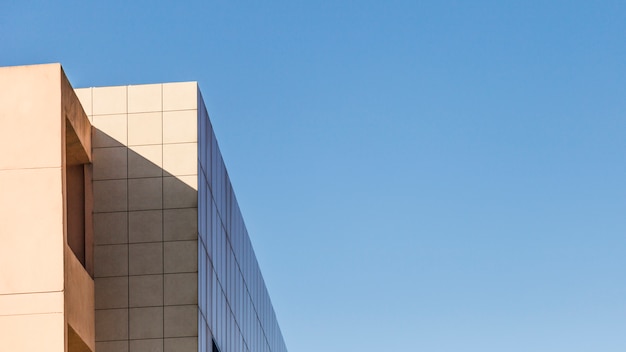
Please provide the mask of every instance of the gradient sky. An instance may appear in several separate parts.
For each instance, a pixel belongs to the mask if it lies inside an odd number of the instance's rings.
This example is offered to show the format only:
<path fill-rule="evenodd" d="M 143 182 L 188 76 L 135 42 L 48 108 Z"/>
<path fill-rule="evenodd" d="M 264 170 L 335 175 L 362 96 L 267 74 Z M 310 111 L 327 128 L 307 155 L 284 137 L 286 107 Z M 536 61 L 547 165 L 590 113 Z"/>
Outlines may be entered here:
<path fill-rule="evenodd" d="M 626 351 L 626 2 L 622 1 L 236 1 L 0 1 L 0 66 L 60 62 L 75 87 L 198 80 L 290 352 L 401 351 L 456 352 L 551 352 Z"/>

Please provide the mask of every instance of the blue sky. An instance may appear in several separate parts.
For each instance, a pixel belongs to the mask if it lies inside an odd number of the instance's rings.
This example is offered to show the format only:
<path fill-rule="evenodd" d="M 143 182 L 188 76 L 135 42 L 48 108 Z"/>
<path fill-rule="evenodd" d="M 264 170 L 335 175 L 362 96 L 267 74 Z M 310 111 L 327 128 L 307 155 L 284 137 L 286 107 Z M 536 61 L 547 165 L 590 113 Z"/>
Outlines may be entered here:
<path fill-rule="evenodd" d="M 626 351 L 626 47 L 626 3 L 622 1 L 275 1 L 268 2 L 186 1 L 171 2 L 137 1 L 0 1 L 0 66 L 60 61 L 75 87 L 197 80 L 200 85 L 289 349 L 293 352 L 333 351 L 535 351 Z"/>

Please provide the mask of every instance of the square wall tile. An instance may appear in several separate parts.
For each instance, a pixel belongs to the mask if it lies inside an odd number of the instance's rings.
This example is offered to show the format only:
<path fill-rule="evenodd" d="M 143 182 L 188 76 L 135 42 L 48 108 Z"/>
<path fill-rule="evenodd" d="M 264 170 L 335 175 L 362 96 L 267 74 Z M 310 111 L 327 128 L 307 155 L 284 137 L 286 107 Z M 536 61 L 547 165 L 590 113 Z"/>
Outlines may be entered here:
<path fill-rule="evenodd" d="M 149 113 L 139 113 L 129 114 L 128 119 L 128 145 L 141 145 L 162 144 L 162 112 L 151 112 Z"/>
<path fill-rule="evenodd" d="M 185 208 L 183 209 L 168 209 L 163 211 L 163 237 L 165 241 L 182 240 L 192 240 L 197 239 L 198 231 L 198 208 Z"/>
<path fill-rule="evenodd" d="M 164 288 L 163 275 L 143 275 L 139 276 L 129 276 L 129 303 L 130 307 L 160 306 L 163 305 L 163 292 Z"/>
<path fill-rule="evenodd" d="M 128 275 L 128 245 L 98 245 L 94 247 L 94 277 L 102 277 L 121 276 Z"/>
<path fill-rule="evenodd" d="M 197 208 L 198 203 L 197 180 L 197 176 L 179 176 L 163 177 L 163 200 L 164 208 Z"/>
<path fill-rule="evenodd" d="M 146 211 L 132 211 L 128 213 L 129 221 L 129 243 L 148 242 L 155 242 L 162 241 L 163 227 L 163 217 L 162 210 L 150 210 Z"/>
<path fill-rule="evenodd" d="M 109 309 L 105 310 L 95 310 L 95 319 L 96 341 L 124 340 L 128 338 L 128 309 Z"/>
<path fill-rule="evenodd" d="M 198 115 L 197 110 L 182 110 L 178 111 L 169 111 L 163 112 L 163 143 L 182 143 L 197 142 L 198 126 Z"/>
<path fill-rule="evenodd" d="M 162 209 L 162 178 L 158 177 L 156 178 L 151 178 L 129 179 L 128 182 L 128 192 L 129 196 L 128 198 L 129 210 L 139 210 Z"/>
<path fill-rule="evenodd" d="M 162 145 L 148 145 L 144 146 L 132 146 L 128 151 L 128 178 L 154 177 L 159 177 L 163 175 L 162 164 Z"/>
<path fill-rule="evenodd" d="M 135 339 L 158 338 L 163 337 L 163 307 L 147 307 L 143 308 L 130 308 L 130 323 L 129 321 L 130 329 L 130 338 Z"/>
<path fill-rule="evenodd" d="M 127 112 L 127 86 L 116 86 L 114 87 L 98 87 L 92 89 L 93 114 L 95 115 L 118 114 Z"/>
<path fill-rule="evenodd" d="M 117 277 L 95 278 L 95 308 L 99 309 L 124 308 L 128 308 L 128 276 L 120 276 L 122 277 Z"/>
<path fill-rule="evenodd" d="M 128 242 L 128 212 L 113 212 L 111 213 L 97 213 L 93 214 L 94 230 L 94 244 L 123 244 Z"/>
<path fill-rule="evenodd" d="M 152 243 L 130 244 L 129 247 L 129 275 L 159 274 L 163 272 L 163 245 L 162 241 L 157 243 Z"/>
<path fill-rule="evenodd" d="M 180 273 L 178 274 L 164 274 L 164 305 L 175 305 L 198 304 L 198 273 Z"/>
<path fill-rule="evenodd" d="M 198 352 L 198 337 L 185 337 L 183 338 L 168 338 L 164 339 L 164 352 Z"/>
<path fill-rule="evenodd" d="M 197 250 L 198 241 L 177 241 L 173 242 L 164 242 L 164 261 L 165 273 L 197 272 L 198 267 Z"/>
<path fill-rule="evenodd" d="M 169 83 L 163 84 L 163 111 L 197 109 L 198 103 L 198 87 L 197 82 L 181 82 L 177 83 Z"/>
<path fill-rule="evenodd" d="M 162 339 L 158 338 L 159 339 L 154 339 L 130 340 L 130 352 L 163 352 L 164 343 Z"/>
<path fill-rule="evenodd" d="M 197 336 L 198 332 L 198 305 L 188 305 L 184 306 L 164 306 L 164 323 L 165 337 L 180 337 Z"/>
<path fill-rule="evenodd" d="M 93 181 L 94 212 L 106 212 L 127 211 L 127 180 L 123 179 L 124 180 L 111 180 Z"/>
<path fill-rule="evenodd" d="M 163 165 L 164 171 L 171 175 L 196 175 L 198 172 L 197 143 L 183 143 L 179 144 L 163 144 Z"/>
<path fill-rule="evenodd" d="M 87 115 L 92 115 L 92 88 L 81 88 L 79 89 L 74 89 L 75 92 L 84 110 Z"/>
<path fill-rule="evenodd" d="M 162 110 L 162 84 L 148 84 L 146 85 L 136 85 L 128 86 L 128 109 L 129 113 L 149 112 L 160 111 Z"/>
<path fill-rule="evenodd" d="M 93 159 L 93 180 L 116 179 L 127 178 L 127 147 L 113 147 L 111 148 L 94 148 L 92 153 Z"/>
<path fill-rule="evenodd" d="M 110 341 L 106 342 L 96 342 L 96 351 L 99 352 L 128 352 L 129 350 L 129 345 L 127 341 Z"/>
<path fill-rule="evenodd" d="M 125 146 L 127 143 L 127 114 L 118 114 L 116 115 L 111 115 L 93 116 L 93 126 L 95 130 L 92 141 L 92 147 L 96 148 L 103 147 L 116 147 Z"/>

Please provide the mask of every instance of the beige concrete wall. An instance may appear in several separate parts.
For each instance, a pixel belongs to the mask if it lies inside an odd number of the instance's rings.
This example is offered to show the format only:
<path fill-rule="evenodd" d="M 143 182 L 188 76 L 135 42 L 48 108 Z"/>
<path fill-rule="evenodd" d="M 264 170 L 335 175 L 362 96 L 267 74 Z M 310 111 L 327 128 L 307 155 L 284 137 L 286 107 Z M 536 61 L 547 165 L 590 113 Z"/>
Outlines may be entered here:
<path fill-rule="evenodd" d="M 89 163 L 90 152 L 91 126 L 59 64 L 0 68 L 0 172 L 0 280 L 0 351 L 67 351 L 67 312 L 71 306 L 85 306 L 74 311 L 72 320 L 76 330 L 92 350 L 95 346 L 93 335 L 93 307 L 89 308 L 89 301 L 93 301 L 93 281 L 79 263 L 80 270 L 67 271 L 67 263 L 75 259 L 72 253 L 66 254 L 65 153 L 69 149 L 76 163 Z M 80 293 L 68 300 L 65 294 L 69 283 Z M 67 124 L 71 126 L 72 134 L 66 135 Z"/>
<path fill-rule="evenodd" d="M 63 279 L 63 215 L 62 182 L 62 140 L 60 82 L 60 64 L 0 68 L 0 173 L 0 269 L 0 351 L 64 350 Z M 33 331 L 44 331 L 37 339 L 32 338 Z"/>
<path fill-rule="evenodd" d="M 178 352 L 197 351 L 197 261 L 197 83 L 178 83 L 77 89 L 76 93 L 95 128 L 93 140 L 94 258 L 96 325 L 96 347 L 98 352 L 153 351 Z"/>
<path fill-rule="evenodd" d="M 64 298 L 65 316 L 66 322 L 76 335 L 91 351 L 95 351 L 95 306 L 94 283 L 93 279 L 88 275 L 85 269 L 73 254 L 69 246 L 65 245 L 65 281 L 64 285 L 65 293 Z M 70 349 L 69 352 L 76 352 Z"/>

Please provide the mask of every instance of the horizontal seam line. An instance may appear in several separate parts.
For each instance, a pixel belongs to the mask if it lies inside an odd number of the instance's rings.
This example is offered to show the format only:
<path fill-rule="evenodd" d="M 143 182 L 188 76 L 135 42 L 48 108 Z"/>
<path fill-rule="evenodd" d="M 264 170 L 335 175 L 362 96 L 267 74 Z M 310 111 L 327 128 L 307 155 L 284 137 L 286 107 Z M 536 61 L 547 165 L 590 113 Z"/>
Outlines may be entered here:
<path fill-rule="evenodd" d="M 48 312 L 32 313 L 14 314 L 0 314 L 0 316 L 6 317 L 9 316 L 22 316 L 41 315 L 59 314 L 63 314 L 65 312 L 61 311 L 57 311 L 59 312 Z"/>
<path fill-rule="evenodd" d="M 55 291 L 46 291 L 28 292 L 9 293 L 0 293 L 0 296 L 4 296 L 21 295 L 28 295 L 39 294 L 56 293 L 60 293 L 65 291 L 63 290 L 59 290 Z"/>
<path fill-rule="evenodd" d="M 47 169 L 62 169 L 62 166 L 49 166 L 45 167 L 30 167 L 16 168 L 12 168 L 0 169 L 0 172 L 5 171 L 13 171 L 28 170 Z"/>

